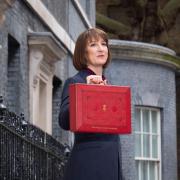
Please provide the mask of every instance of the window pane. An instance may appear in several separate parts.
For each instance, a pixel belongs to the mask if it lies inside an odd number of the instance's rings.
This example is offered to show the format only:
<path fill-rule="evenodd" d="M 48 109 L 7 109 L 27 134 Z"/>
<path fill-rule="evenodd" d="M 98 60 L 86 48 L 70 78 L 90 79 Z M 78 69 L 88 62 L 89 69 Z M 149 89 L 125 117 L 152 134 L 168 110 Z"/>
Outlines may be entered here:
<path fill-rule="evenodd" d="M 150 176 L 149 180 L 156 180 L 155 177 L 155 163 L 154 162 L 150 162 L 149 165 L 149 178 Z"/>
<path fill-rule="evenodd" d="M 139 180 L 159 180 L 160 173 L 159 164 L 160 162 L 158 158 L 159 158 L 159 148 L 161 144 L 160 145 L 159 139 L 160 135 L 159 126 L 159 112 L 158 108 L 157 110 L 153 108 L 147 108 L 142 107 L 142 108 L 138 107 L 135 111 L 136 124 L 135 125 L 135 154 L 137 159 L 136 164 L 136 179 Z M 151 158 L 155 158 L 152 161 Z"/>
<path fill-rule="evenodd" d="M 156 135 L 152 135 L 152 157 L 154 158 L 158 158 L 158 136 Z"/>
<path fill-rule="evenodd" d="M 148 180 L 148 162 L 143 161 L 142 163 L 141 161 L 141 179 L 144 180 Z"/>
<path fill-rule="evenodd" d="M 143 135 L 143 157 L 150 157 L 150 140 L 149 135 Z"/>
<path fill-rule="evenodd" d="M 135 131 L 140 131 L 140 123 L 141 125 L 140 120 L 140 109 L 136 109 L 135 114 Z"/>
<path fill-rule="evenodd" d="M 135 146 L 135 152 L 136 156 L 140 157 L 141 155 L 141 135 L 137 134 L 135 136 L 135 143 L 136 141 Z"/>
<path fill-rule="evenodd" d="M 157 121 L 157 112 L 156 111 L 152 111 L 152 131 L 153 133 L 157 133 L 157 127 L 158 129 L 157 124 L 158 126 Z"/>
<path fill-rule="evenodd" d="M 149 119 L 149 111 L 147 110 L 143 110 L 143 131 L 145 132 L 149 132 L 149 122 L 150 124 Z"/>

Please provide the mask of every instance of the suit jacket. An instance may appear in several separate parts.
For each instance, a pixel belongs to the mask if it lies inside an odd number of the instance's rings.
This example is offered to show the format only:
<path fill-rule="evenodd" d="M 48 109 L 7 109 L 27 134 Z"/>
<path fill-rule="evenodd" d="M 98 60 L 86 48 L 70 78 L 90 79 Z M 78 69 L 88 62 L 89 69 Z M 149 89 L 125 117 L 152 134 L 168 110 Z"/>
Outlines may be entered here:
<path fill-rule="evenodd" d="M 65 175 L 65 180 L 97 180 L 101 179 L 106 180 L 120 180 L 121 175 L 120 156 L 119 136 L 113 134 L 91 133 L 75 133 L 75 140 L 73 148 L 66 168 Z M 63 90 L 62 94 L 60 111 L 59 118 L 59 123 L 62 128 L 68 131 L 70 127 L 69 118 L 69 85 L 73 83 L 86 83 L 86 77 L 89 75 L 95 74 L 91 71 L 86 69 L 81 71 L 80 71 L 74 76 L 66 80 Z"/>

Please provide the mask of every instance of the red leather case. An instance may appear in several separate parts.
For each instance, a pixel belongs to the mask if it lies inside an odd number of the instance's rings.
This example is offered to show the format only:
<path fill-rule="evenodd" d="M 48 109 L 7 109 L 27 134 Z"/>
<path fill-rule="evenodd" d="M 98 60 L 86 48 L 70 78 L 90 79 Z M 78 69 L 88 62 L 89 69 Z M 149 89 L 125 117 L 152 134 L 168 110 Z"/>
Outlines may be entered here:
<path fill-rule="evenodd" d="M 69 89 L 70 93 L 70 130 L 74 132 L 86 132 L 103 133 L 124 134 L 131 133 L 131 96 L 130 87 L 122 86 L 114 86 L 110 85 L 106 86 L 100 85 L 92 85 L 76 83 L 77 84 L 71 84 Z"/>

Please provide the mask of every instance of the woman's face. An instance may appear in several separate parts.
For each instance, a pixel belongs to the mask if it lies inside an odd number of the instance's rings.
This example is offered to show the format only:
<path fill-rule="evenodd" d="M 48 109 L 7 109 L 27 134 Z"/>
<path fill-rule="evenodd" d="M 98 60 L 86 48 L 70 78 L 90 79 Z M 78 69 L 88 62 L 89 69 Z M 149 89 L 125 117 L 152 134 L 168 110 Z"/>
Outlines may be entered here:
<path fill-rule="evenodd" d="M 86 56 L 87 63 L 87 67 L 99 67 L 97 66 L 104 67 L 102 66 L 106 63 L 108 56 L 108 48 L 106 42 L 100 37 L 97 39 L 92 39 L 92 40 L 87 42 L 86 49 L 85 58 Z"/>

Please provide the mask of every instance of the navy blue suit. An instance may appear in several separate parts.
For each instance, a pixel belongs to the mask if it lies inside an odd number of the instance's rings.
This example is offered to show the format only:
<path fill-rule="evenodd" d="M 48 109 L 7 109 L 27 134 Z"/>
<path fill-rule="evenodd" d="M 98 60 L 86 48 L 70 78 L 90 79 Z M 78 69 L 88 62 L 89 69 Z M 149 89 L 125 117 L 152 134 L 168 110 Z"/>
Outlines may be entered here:
<path fill-rule="evenodd" d="M 65 180 L 121 180 L 121 174 L 119 150 L 120 150 L 119 143 L 119 137 L 118 135 L 98 133 L 75 133 L 75 140 L 73 148 L 66 168 L 65 175 Z M 74 76 L 66 80 L 63 90 L 61 102 L 61 105 L 59 117 L 59 123 L 62 128 L 69 131 L 69 84 L 76 83 L 86 83 L 86 77 L 89 75 L 95 74 L 91 71 L 86 69 L 81 71 L 80 71 Z"/>

